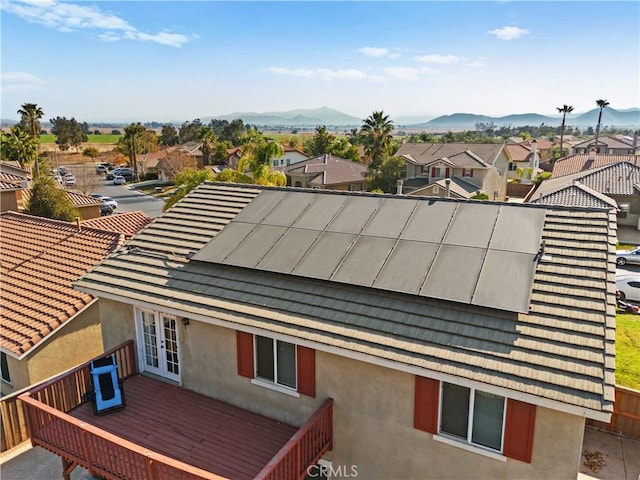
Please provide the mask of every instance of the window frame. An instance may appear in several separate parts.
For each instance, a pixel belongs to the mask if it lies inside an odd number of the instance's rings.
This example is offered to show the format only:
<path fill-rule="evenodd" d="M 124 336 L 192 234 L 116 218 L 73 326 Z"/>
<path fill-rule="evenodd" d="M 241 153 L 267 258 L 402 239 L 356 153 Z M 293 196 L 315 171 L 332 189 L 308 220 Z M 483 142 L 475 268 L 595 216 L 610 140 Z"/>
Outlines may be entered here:
<path fill-rule="evenodd" d="M 480 449 L 484 451 L 503 456 L 504 455 L 506 418 L 508 398 L 503 396 L 468 386 L 459 385 L 448 382 L 441 381 L 440 384 L 438 406 L 438 422 L 437 435 L 458 444 L 467 446 L 474 449 Z M 475 399 L 477 391 L 487 394 L 498 396 L 503 399 L 503 406 L 500 445 L 500 450 L 476 443 L 472 441 Z M 466 439 L 446 432 L 442 430 L 442 414 L 444 406 L 443 396 L 445 383 L 446 384 L 467 388 L 469 389 L 469 400 Z"/>
<path fill-rule="evenodd" d="M 255 334 L 253 335 L 254 349 L 254 380 L 261 384 L 267 384 L 277 388 L 278 389 L 285 389 L 289 391 L 297 393 L 298 383 L 298 358 L 297 345 L 292 343 L 279 340 L 275 338 Z M 295 386 L 292 387 L 278 381 L 278 353 L 277 349 L 278 343 L 279 342 L 293 346 L 293 366 L 294 370 L 293 375 L 295 379 Z M 271 340 L 272 344 L 273 364 L 273 369 L 274 379 L 272 380 L 258 375 L 258 338 L 263 338 Z"/>
<path fill-rule="evenodd" d="M 0 362 L 2 366 L 1 371 L 0 377 L 3 382 L 9 385 L 12 385 L 10 372 L 8 360 L 8 355 L 4 352 L 0 352 Z M 5 377 L 5 369 L 6 371 L 7 377 Z"/>

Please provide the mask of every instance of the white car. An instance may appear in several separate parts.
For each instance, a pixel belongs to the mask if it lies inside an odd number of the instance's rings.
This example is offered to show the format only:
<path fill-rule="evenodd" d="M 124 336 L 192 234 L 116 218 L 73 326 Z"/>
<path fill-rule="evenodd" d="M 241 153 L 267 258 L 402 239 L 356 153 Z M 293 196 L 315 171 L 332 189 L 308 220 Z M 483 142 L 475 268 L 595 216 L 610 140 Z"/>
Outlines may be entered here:
<path fill-rule="evenodd" d="M 616 250 L 616 262 L 618 266 L 623 266 L 627 264 L 627 263 L 632 264 L 640 264 L 640 246 L 630 250 Z"/>
<path fill-rule="evenodd" d="M 640 302 L 640 273 L 630 273 L 616 276 L 616 290 L 620 292 L 620 297 L 622 300 L 629 301 Z"/>
<path fill-rule="evenodd" d="M 64 177 L 64 184 L 67 186 L 72 186 L 76 184 L 76 179 L 74 175 L 69 173 L 66 173 Z"/>
<path fill-rule="evenodd" d="M 108 205 L 114 209 L 114 210 L 118 207 L 118 203 L 111 197 L 102 197 L 101 199 L 103 203 Z"/>
<path fill-rule="evenodd" d="M 126 181 L 125 177 L 121 175 L 116 175 L 113 181 L 114 186 L 115 185 L 123 185 L 127 182 Z"/>

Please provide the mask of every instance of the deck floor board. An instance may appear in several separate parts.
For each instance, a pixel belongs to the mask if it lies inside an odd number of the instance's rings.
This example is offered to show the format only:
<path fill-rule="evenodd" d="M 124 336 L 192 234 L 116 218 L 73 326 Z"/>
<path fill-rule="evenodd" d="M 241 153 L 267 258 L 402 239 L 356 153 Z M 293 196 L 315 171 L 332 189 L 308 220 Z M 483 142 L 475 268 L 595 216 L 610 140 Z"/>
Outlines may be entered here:
<path fill-rule="evenodd" d="M 255 477 L 296 431 L 296 427 L 265 417 L 197 393 L 145 376 L 139 375 L 125 381 L 124 386 L 126 405 L 124 409 L 99 416 L 94 416 L 92 403 L 86 403 L 69 413 L 75 417 L 156 452 L 227 478 L 240 479 Z"/>

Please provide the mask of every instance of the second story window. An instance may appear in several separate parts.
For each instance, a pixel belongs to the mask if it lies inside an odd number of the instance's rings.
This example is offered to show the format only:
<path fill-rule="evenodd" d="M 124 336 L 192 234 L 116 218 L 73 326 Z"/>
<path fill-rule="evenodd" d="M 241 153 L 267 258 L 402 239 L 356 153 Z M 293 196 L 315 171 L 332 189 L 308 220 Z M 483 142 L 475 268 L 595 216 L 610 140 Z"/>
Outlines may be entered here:
<path fill-rule="evenodd" d="M 255 365 L 256 377 L 265 380 L 270 381 L 276 384 L 296 389 L 296 345 L 271 338 L 256 335 L 255 338 Z"/>
<path fill-rule="evenodd" d="M 4 352 L 0 352 L 1 373 L 1 377 L 3 381 L 7 383 L 11 383 L 11 381 L 9 369 L 8 365 L 7 356 Z"/>

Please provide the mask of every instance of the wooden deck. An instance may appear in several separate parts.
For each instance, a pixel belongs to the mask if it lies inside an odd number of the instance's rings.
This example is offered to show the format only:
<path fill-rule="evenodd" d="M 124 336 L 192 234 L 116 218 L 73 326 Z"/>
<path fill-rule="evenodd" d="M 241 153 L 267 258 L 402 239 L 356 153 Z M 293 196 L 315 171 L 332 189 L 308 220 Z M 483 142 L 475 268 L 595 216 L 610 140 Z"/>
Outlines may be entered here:
<path fill-rule="evenodd" d="M 296 432 L 297 428 L 182 388 L 144 376 L 138 375 L 125 381 L 123 386 L 126 402 L 125 409 L 100 416 L 94 416 L 92 403 L 84 403 L 68 413 L 73 417 L 156 452 L 227 478 L 236 479 L 253 479 L 270 461 Z"/>

